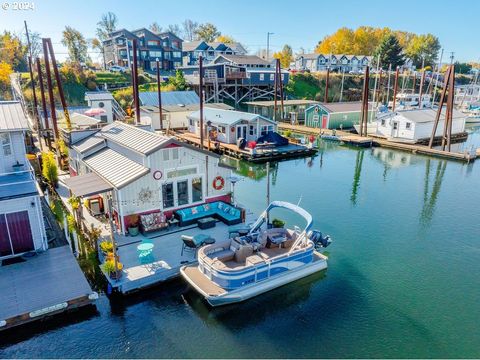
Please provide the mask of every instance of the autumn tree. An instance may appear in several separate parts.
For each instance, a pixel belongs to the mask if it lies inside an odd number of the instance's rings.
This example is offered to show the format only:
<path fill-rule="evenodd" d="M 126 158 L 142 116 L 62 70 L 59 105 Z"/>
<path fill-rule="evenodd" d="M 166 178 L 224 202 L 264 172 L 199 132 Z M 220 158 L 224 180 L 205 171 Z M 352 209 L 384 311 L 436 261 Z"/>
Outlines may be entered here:
<path fill-rule="evenodd" d="M 237 41 L 234 38 L 228 35 L 220 35 L 214 40 L 217 42 L 223 43 L 229 45 L 229 44 L 233 44 Z"/>
<path fill-rule="evenodd" d="M 27 48 L 22 42 L 20 38 L 16 35 L 6 30 L 4 33 L 0 35 L 0 62 L 4 62 L 8 64 L 12 67 L 14 71 L 27 71 L 26 60 L 26 56 Z"/>
<path fill-rule="evenodd" d="M 108 13 L 102 15 L 101 19 L 97 24 L 97 30 L 96 28 L 97 37 L 102 41 L 103 41 L 108 38 L 110 33 L 116 30 L 117 25 L 118 21 L 117 16 L 112 12 L 106 12 Z"/>
<path fill-rule="evenodd" d="M 83 63 L 87 61 L 88 56 L 87 51 L 88 51 L 87 42 L 81 32 L 67 25 L 63 33 L 62 44 L 67 47 L 69 55 L 70 61 L 77 63 Z"/>
<path fill-rule="evenodd" d="M 175 24 L 170 24 L 169 26 L 168 24 L 167 31 L 168 31 L 181 38 L 182 38 L 182 30 L 180 26 L 181 25 Z"/>
<path fill-rule="evenodd" d="M 1 63 L 0 61 L 0 94 L 7 94 L 10 96 L 10 91 L 8 91 L 8 90 L 10 86 L 10 76 L 13 72 L 13 70 L 12 66 L 8 63 L 2 61 Z"/>
<path fill-rule="evenodd" d="M 440 43 L 438 38 L 431 34 L 425 34 L 416 36 L 410 41 L 408 45 L 405 49 L 405 53 L 413 62 L 415 66 L 420 67 L 423 65 L 426 66 L 433 66 L 438 58 L 438 53 L 441 47 Z"/>
<path fill-rule="evenodd" d="M 213 42 L 217 37 L 221 35 L 216 26 L 210 23 L 206 23 L 198 26 L 198 28 L 195 33 L 197 37 L 198 40 L 202 40 L 206 42 Z"/>
<path fill-rule="evenodd" d="M 184 40 L 191 41 L 192 41 L 196 40 L 197 32 L 199 25 L 198 23 L 193 21 L 189 19 L 187 19 L 182 23 Z"/>
<path fill-rule="evenodd" d="M 293 51 L 290 45 L 285 44 L 282 50 L 273 54 L 273 57 L 280 60 L 281 67 L 284 68 L 288 68 L 290 67 L 290 63 L 294 60 L 293 55 Z"/>
<path fill-rule="evenodd" d="M 391 63 L 392 69 L 396 69 L 396 67 L 404 64 L 403 48 L 400 45 L 399 41 L 393 33 L 389 33 L 391 34 L 386 35 L 378 46 L 373 55 L 376 60 L 379 57 L 380 66 L 384 69 L 388 69 L 388 68 Z"/>

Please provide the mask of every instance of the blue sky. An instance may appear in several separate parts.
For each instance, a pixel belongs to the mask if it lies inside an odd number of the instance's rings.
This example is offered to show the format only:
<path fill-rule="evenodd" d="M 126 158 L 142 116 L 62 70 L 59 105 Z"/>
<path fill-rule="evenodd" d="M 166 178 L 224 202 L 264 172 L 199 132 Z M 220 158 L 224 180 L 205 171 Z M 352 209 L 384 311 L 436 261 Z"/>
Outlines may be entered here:
<path fill-rule="evenodd" d="M 480 49 L 478 45 L 479 34 L 477 24 L 480 11 L 480 1 L 411 0 L 391 1 L 369 0 L 362 1 L 344 0 L 331 1 L 315 0 L 292 1 L 280 0 L 239 0 L 235 1 L 195 0 L 158 1 L 144 0 L 129 1 L 119 0 L 83 0 L 71 1 L 35 0 L 35 10 L 0 10 L 0 30 L 22 31 L 24 19 L 33 31 L 39 31 L 43 37 L 51 37 L 59 59 L 65 58 L 66 51 L 60 43 L 62 30 L 69 25 L 79 30 L 88 38 L 94 37 L 96 24 L 102 13 L 113 11 L 119 19 L 119 27 L 130 29 L 145 27 L 155 21 L 164 26 L 175 23 L 180 23 L 187 18 L 200 22 L 213 22 L 222 33 L 230 35 L 245 45 L 250 52 L 255 53 L 258 49 L 266 47 L 266 32 L 273 32 L 271 39 L 271 51 L 279 50 L 284 44 L 290 44 L 296 52 L 301 48 L 311 52 L 319 40 L 343 26 L 354 28 L 363 25 L 382 27 L 387 26 L 393 29 L 422 33 L 430 32 L 439 37 L 446 54 L 454 50 L 456 61 L 477 61 L 480 57 Z M 11 4 L 14 0 L 0 0 Z"/>

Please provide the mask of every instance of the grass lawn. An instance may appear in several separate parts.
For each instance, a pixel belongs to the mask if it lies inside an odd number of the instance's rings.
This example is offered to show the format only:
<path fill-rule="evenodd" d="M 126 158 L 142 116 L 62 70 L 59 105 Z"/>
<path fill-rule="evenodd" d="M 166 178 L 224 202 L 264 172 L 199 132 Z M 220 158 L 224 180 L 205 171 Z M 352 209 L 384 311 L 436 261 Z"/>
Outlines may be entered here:
<path fill-rule="evenodd" d="M 95 73 L 97 85 L 102 85 L 105 83 L 110 84 L 114 84 L 130 82 L 130 76 L 127 74 L 122 73 L 106 72 L 97 72 Z"/>

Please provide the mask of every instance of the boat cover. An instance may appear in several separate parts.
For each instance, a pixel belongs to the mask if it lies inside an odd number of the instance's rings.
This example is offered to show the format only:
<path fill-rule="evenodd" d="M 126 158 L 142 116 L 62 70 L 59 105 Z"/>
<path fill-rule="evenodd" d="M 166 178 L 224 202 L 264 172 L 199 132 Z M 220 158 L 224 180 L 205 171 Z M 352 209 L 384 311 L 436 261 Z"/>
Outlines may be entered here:
<path fill-rule="evenodd" d="M 257 143 L 261 143 L 265 142 L 269 143 L 273 143 L 277 146 L 285 146 L 289 143 L 288 139 L 282 136 L 276 132 L 269 132 L 265 135 L 261 136 L 257 139 Z"/>

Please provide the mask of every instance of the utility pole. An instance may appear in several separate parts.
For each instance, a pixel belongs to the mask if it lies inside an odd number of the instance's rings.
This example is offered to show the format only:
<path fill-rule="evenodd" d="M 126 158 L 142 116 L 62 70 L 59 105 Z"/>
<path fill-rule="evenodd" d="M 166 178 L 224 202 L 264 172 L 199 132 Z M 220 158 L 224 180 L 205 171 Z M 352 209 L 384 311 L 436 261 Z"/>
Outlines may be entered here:
<path fill-rule="evenodd" d="M 158 57 L 156 60 L 156 68 L 157 82 L 157 86 L 158 90 L 157 91 L 158 95 L 159 117 L 160 122 L 159 122 L 161 132 L 163 129 L 163 120 L 162 107 L 161 90 L 160 71 L 160 63 Z"/>
<path fill-rule="evenodd" d="M 451 53 L 450 51 L 450 64 L 453 64 L 454 58 L 454 54 L 456 53 L 452 51 Z"/>
<path fill-rule="evenodd" d="M 390 92 L 390 88 L 391 82 L 390 84 L 391 75 L 391 71 L 392 65 L 390 62 L 388 69 L 388 73 L 387 88 L 387 92 L 386 101 L 387 107 L 388 109 L 389 97 Z"/>
<path fill-rule="evenodd" d="M 199 121 L 200 133 L 200 148 L 203 149 L 204 131 L 203 107 L 203 100 L 204 102 L 203 95 L 203 57 L 201 54 L 199 57 L 199 90 L 200 104 L 199 113 L 200 117 Z"/>
<path fill-rule="evenodd" d="M 43 114 L 45 123 L 44 124 L 44 128 L 46 132 L 47 135 L 46 140 L 47 145 L 51 151 L 50 132 L 47 130 L 49 130 L 49 125 L 48 114 L 45 95 L 43 83 L 43 78 L 40 61 L 39 57 L 37 57 L 36 60 L 36 68 L 38 76 L 38 83 L 40 90 L 42 106 Z M 39 141 L 41 142 L 41 138 Z"/>
<path fill-rule="evenodd" d="M 54 73 L 61 102 L 64 114 L 66 125 L 68 130 L 71 130 L 71 123 L 69 115 L 68 108 L 66 103 L 62 85 L 54 52 L 50 37 L 49 39 L 48 37 L 47 41 L 53 68 Z"/>
<path fill-rule="evenodd" d="M 137 43 L 136 39 L 133 39 L 132 45 L 133 57 L 133 61 L 132 76 L 134 80 L 133 83 L 134 90 L 133 92 L 134 98 L 135 112 L 136 124 L 140 124 L 140 111 L 138 87 L 138 77 L 137 56 Z"/>
<path fill-rule="evenodd" d="M 40 151 L 43 151 L 43 147 L 41 139 L 42 133 L 42 128 L 39 114 L 38 109 L 38 105 L 35 86 L 35 83 L 33 75 L 32 63 L 33 59 L 32 50 L 28 29 L 26 20 L 24 22 L 28 47 L 29 51 L 28 62 L 30 77 L 31 81 L 31 85 L 33 96 L 34 109 L 33 110 L 33 115 L 35 118 L 37 126 L 38 139 Z"/>
<path fill-rule="evenodd" d="M 420 81 L 419 98 L 419 109 L 422 109 L 423 107 L 422 97 L 423 95 L 423 89 L 425 78 L 425 71 L 422 71 L 421 81 Z"/>
<path fill-rule="evenodd" d="M 267 32 L 267 49 L 266 60 L 269 61 L 269 52 L 270 40 L 270 36 L 274 34 L 273 32 Z"/>
<path fill-rule="evenodd" d="M 395 74 L 394 84 L 393 95 L 393 99 L 392 112 L 396 111 L 395 110 L 396 102 L 397 91 L 398 87 L 399 71 L 399 66 L 397 66 Z"/>

